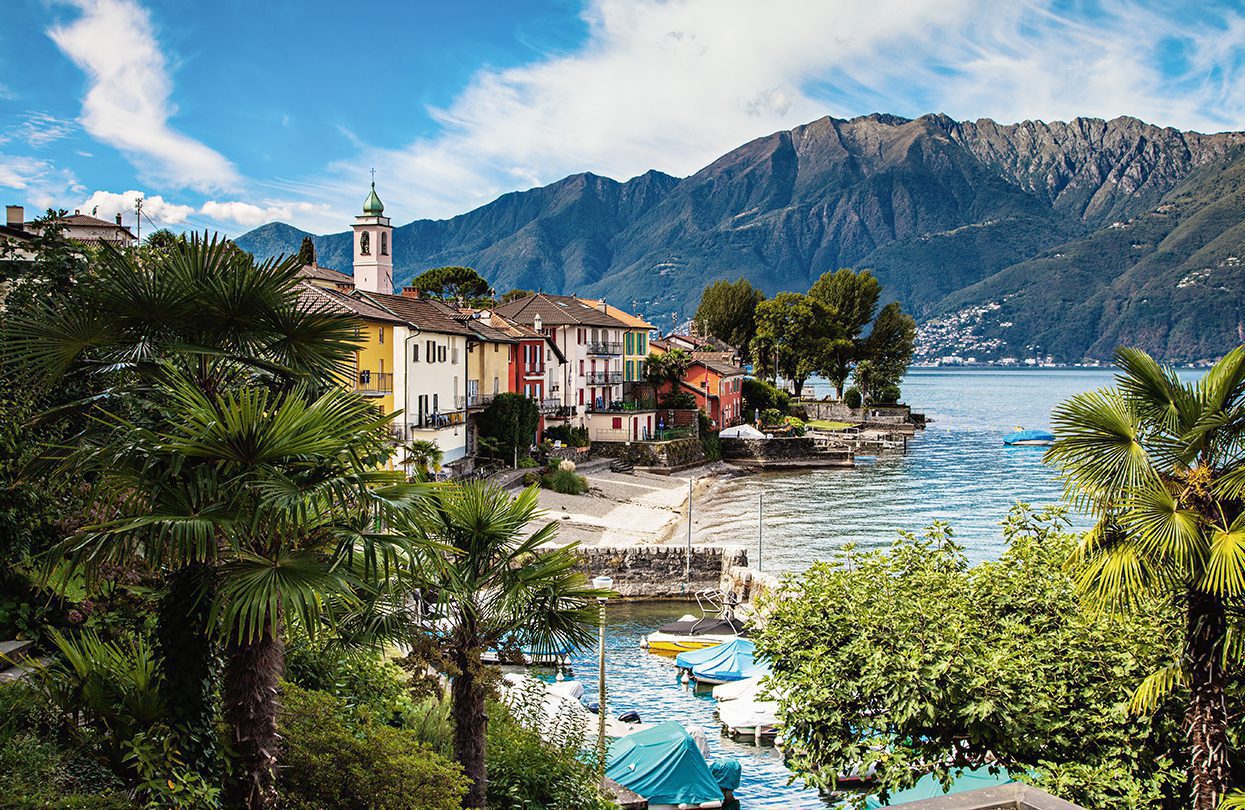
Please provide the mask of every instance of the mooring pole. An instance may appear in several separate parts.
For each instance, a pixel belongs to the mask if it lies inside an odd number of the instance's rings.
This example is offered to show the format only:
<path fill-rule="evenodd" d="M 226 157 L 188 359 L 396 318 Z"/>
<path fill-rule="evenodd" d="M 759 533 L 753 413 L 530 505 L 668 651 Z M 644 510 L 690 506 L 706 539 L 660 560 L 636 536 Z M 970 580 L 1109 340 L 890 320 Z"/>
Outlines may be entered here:
<path fill-rule="evenodd" d="M 757 566 L 758 572 L 762 570 L 763 529 L 763 493 L 760 493 L 758 500 L 758 543 Z"/>
<path fill-rule="evenodd" d="M 685 588 L 690 589 L 690 568 L 692 551 L 693 489 L 694 478 L 689 477 L 688 512 L 688 522 L 687 551 L 685 563 Z"/>

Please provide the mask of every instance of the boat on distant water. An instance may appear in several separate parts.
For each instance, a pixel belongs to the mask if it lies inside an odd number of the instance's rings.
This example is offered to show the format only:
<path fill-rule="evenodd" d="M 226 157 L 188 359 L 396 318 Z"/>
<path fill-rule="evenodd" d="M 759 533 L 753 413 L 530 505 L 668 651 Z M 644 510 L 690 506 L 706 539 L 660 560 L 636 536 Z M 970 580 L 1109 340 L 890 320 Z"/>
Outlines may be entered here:
<path fill-rule="evenodd" d="M 641 639 L 641 647 L 652 653 L 677 654 L 692 650 L 721 645 L 747 635 L 743 622 L 735 617 L 731 605 L 733 596 L 711 589 L 696 593 L 696 597 L 702 613 L 700 619 L 690 614 L 682 616 L 678 621 L 664 625 Z"/>
<path fill-rule="evenodd" d="M 1006 446 L 1050 446 L 1055 440 L 1054 434 L 1049 431 L 1040 429 L 1025 429 L 1017 427 L 1014 432 L 1004 437 L 1003 442 Z"/>

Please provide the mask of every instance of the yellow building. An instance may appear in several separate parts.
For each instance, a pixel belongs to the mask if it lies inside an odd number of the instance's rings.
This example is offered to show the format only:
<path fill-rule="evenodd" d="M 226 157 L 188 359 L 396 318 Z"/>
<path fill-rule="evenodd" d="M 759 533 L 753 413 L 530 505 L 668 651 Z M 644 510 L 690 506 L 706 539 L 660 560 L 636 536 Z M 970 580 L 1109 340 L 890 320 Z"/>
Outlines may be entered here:
<path fill-rule="evenodd" d="M 353 369 L 350 379 L 344 381 L 345 386 L 372 400 L 383 414 L 394 413 L 394 327 L 405 327 L 406 322 L 392 313 L 367 301 L 345 294 L 331 285 L 321 284 L 306 277 L 302 284 L 302 303 L 307 307 L 350 315 L 355 322 L 356 349 Z"/>
<path fill-rule="evenodd" d="M 647 358 L 650 352 L 649 341 L 650 332 L 656 328 L 640 317 L 608 305 L 604 300 L 580 299 L 586 304 L 596 308 L 617 320 L 627 325 L 623 340 L 623 374 L 622 378 L 624 385 L 644 381 L 644 370 Z"/>

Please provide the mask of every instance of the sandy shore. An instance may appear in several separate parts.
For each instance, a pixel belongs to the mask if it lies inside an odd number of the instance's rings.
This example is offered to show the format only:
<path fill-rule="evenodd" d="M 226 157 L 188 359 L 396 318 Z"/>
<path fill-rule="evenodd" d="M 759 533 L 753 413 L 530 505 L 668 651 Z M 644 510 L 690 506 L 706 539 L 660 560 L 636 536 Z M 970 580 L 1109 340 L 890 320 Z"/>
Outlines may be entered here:
<path fill-rule="evenodd" d="M 540 504 L 545 513 L 544 520 L 554 519 L 560 525 L 556 542 L 562 544 L 577 541 L 584 545 L 626 546 L 682 542 L 686 536 L 687 522 L 688 480 L 694 480 L 694 496 L 698 501 L 710 491 L 719 477 L 733 475 L 733 468 L 715 464 L 691 469 L 677 475 L 665 476 L 646 473 L 622 474 L 605 471 L 585 473 L 591 488 L 589 495 L 567 495 L 541 489 Z"/>

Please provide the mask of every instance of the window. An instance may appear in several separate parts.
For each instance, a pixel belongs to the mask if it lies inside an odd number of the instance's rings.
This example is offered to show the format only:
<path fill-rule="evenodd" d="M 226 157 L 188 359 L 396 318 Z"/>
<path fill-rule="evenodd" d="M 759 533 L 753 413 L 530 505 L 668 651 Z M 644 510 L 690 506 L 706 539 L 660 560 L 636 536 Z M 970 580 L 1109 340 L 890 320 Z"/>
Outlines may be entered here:
<path fill-rule="evenodd" d="M 584 403 L 584 391 L 581 387 L 578 392 L 578 403 L 581 407 Z"/>
<path fill-rule="evenodd" d="M 628 360 L 626 363 L 626 381 L 632 381 L 635 379 L 634 374 L 634 361 Z"/>
<path fill-rule="evenodd" d="M 378 327 L 378 339 L 379 343 L 383 345 L 385 342 L 385 330 L 383 326 Z"/>
<path fill-rule="evenodd" d="M 388 233 L 382 231 L 380 235 L 380 251 L 381 255 L 389 255 L 388 238 Z"/>
<path fill-rule="evenodd" d="M 439 413 L 439 395 L 435 393 L 432 396 L 432 413 Z"/>
<path fill-rule="evenodd" d="M 370 255 L 370 237 L 369 233 L 365 231 L 360 235 L 359 248 L 361 255 Z"/>
<path fill-rule="evenodd" d="M 411 346 L 412 355 L 411 362 L 415 363 L 419 362 L 419 347 L 418 343 L 413 343 Z"/>
<path fill-rule="evenodd" d="M 616 430 L 622 429 L 622 417 L 613 417 L 612 420 L 612 428 Z"/>
<path fill-rule="evenodd" d="M 457 364 L 458 362 L 459 354 L 458 347 L 456 346 L 452 348 L 451 355 L 451 364 Z"/>
<path fill-rule="evenodd" d="M 446 362 L 446 346 L 438 346 L 438 362 Z M 457 356 L 455 353 L 455 362 L 457 362 Z"/>
<path fill-rule="evenodd" d="M 647 355 L 648 351 L 647 344 L 648 335 L 641 333 L 636 335 L 636 354 L 641 355 Z"/>
<path fill-rule="evenodd" d="M 429 339 L 426 343 L 426 356 L 427 362 L 434 363 L 437 361 L 436 346 L 435 342 Z"/>
<path fill-rule="evenodd" d="M 635 354 L 635 335 L 629 332 L 625 336 L 625 354 L 630 355 Z M 630 374 L 627 379 L 631 379 Z"/>
<path fill-rule="evenodd" d="M 495 375 L 493 382 L 493 390 L 494 396 L 500 392 L 499 383 L 499 377 Z"/>
<path fill-rule="evenodd" d="M 584 360 L 580 358 L 579 363 L 579 375 L 581 376 L 585 373 L 585 369 Z"/>
<path fill-rule="evenodd" d="M 500 348 L 500 344 L 494 344 L 494 353 L 496 354 L 498 353 Z"/>
<path fill-rule="evenodd" d="M 636 375 L 635 379 L 640 380 L 644 378 L 646 365 L 645 361 L 636 361 Z"/>

